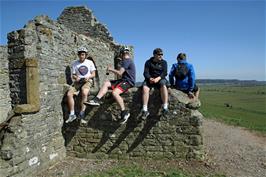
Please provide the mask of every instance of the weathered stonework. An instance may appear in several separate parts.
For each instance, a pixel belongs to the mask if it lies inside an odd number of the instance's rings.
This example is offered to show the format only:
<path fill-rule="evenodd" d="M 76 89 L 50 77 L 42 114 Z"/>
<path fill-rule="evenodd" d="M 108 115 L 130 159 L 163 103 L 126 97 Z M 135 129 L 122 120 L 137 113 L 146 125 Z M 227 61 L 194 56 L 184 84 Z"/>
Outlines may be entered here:
<path fill-rule="evenodd" d="M 113 99 L 107 96 L 103 105 L 98 108 L 89 107 L 86 109 L 88 125 L 80 125 L 78 120 L 68 124 L 63 123 L 69 113 L 66 108 L 65 95 L 68 85 L 72 82 L 70 78 L 70 65 L 77 57 L 77 48 L 81 46 L 88 48 L 90 56 L 94 58 L 97 68 L 97 76 L 94 82 L 94 87 L 90 90 L 95 94 L 105 80 L 115 78 L 112 74 L 106 77 L 105 73 L 107 64 L 118 65 L 117 56 L 121 46 L 113 42 L 106 27 L 100 24 L 86 7 L 72 7 L 65 10 L 56 22 L 45 16 L 38 16 L 26 24 L 24 28 L 8 34 L 8 49 L 1 46 L 0 95 L 4 99 L 0 99 L 1 116 L 7 114 L 11 106 L 16 113 L 6 121 L 6 117 L 1 118 L 5 123 L 0 125 L 0 176 L 13 176 L 17 177 L 34 176 L 38 172 L 61 160 L 67 155 L 90 158 L 116 158 L 120 159 L 131 158 L 198 158 L 202 156 L 201 115 L 196 109 L 199 105 L 195 103 L 189 103 L 185 95 L 176 91 L 171 91 L 170 104 L 170 115 L 165 118 L 159 115 L 160 103 L 159 95 L 156 91 L 151 95 L 149 108 L 151 112 L 150 120 L 138 121 L 141 107 L 141 94 L 139 90 L 133 89 L 128 94 L 124 94 L 125 101 L 131 112 L 131 117 L 127 124 L 122 126 L 111 120 L 119 117 L 120 113 L 118 106 Z M 15 110 L 22 105 L 34 105 L 38 103 L 38 109 L 31 108 Z M 38 73 L 39 79 L 32 78 L 32 73 Z M 80 16 L 83 23 L 73 20 Z M 27 70 L 30 65 L 34 71 Z M 34 63 L 29 62 L 29 59 L 34 59 Z M 73 28 L 68 24 L 72 24 Z M 32 80 L 34 84 L 30 84 Z"/>
<path fill-rule="evenodd" d="M 169 114 L 164 117 L 161 113 L 161 105 L 159 92 L 156 89 L 151 95 L 149 105 L 150 116 L 145 121 L 140 119 L 141 103 L 141 89 L 134 88 L 127 94 L 123 95 L 126 105 L 130 110 L 131 117 L 125 125 L 121 125 L 114 119 L 119 119 L 120 115 L 119 107 L 112 97 L 111 94 L 104 99 L 104 103 L 99 107 L 87 107 L 87 115 L 85 119 L 89 123 L 84 125 L 77 121 L 68 124 L 64 124 L 63 129 L 63 134 L 65 138 L 65 143 L 68 155 L 84 158 L 94 158 L 99 159 L 110 158 L 121 159 L 144 158 L 162 159 L 193 158 L 199 159 L 203 157 L 202 127 L 202 116 L 197 110 L 199 102 L 192 109 L 188 109 L 189 103 L 185 103 L 183 97 L 187 97 L 184 93 L 171 89 L 169 110 Z"/>
<path fill-rule="evenodd" d="M 11 102 L 9 85 L 9 81 L 8 66 L 8 61 L 7 57 L 8 55 L 6 46 L 0 46 L 0 123 L 1 123 L 6 120 L 8 113 L 11 109 Z"/>
<path fill-rule="evenodd" d="M 92 11 L 86 7 L 82 6 L 78 6 L 80 7 L 73 7 L 65 8 L 64 10 L 58 19 L 59 23 L 64 25 L 70 29 L 80 34 L 83 34 L 89 37 L 96 37 L 106 41 L 113 41 L 113 36 L 112 38 L 106 26 L 101 23 L 98 22 L 98 21 L 92 13 Z"/>

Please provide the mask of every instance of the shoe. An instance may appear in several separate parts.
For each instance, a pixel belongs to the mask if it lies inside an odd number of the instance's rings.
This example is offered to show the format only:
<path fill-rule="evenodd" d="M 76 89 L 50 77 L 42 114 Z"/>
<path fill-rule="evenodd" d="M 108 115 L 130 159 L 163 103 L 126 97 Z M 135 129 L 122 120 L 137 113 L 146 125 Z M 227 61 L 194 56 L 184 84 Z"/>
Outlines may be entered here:
<path fill-rule="evenodd" d="M 151 114 L 147 111 L 142 110 L 142 113 L 141 118 L 144 120 L 148 119 L 146 118 Z"/>
<path fill-rule="evenodd" d="M 86 104 L 96 106 L 100 106 L 100 103 L 98 99 L 95 98 L 87 102 L 84 103 Z"/>
<path fill-rule="evenodd" d="M 169 110 L 167 109 L 163 109 L 162 111 L 162 115 L 165 116 L 167 116 L 169 112 Z"/>
<path fill-rule="evenodd" d="M 87 124 L 89 122 L 83 119 L 81 119 L 81 124 Z"/>
<path fill-rule="evenodd" d="M 121 120 L 120 124 L 125 124 L 130 116 L 130 113 L 127 111 L 122 111 L 121 114 Z"/>
<path fill-rule="evenodd" d="M 64 122 L 67 123 L 72 122 L 73 121 L 77 118 L 75 114 L 73 115 L 69 115 L 69 118 Z"/>

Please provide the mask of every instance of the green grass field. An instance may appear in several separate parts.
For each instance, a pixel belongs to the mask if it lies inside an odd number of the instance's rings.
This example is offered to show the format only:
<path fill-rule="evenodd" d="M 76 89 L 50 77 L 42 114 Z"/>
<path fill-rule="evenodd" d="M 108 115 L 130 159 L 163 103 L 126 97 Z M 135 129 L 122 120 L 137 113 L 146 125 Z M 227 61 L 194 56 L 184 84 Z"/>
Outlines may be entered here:
<path fill-rule="evenodd" d="M 240 126 L 245 127 L 249 129 L 259 131 L 266 135 L 266 86 L 252 86 L 220 85 L 200 85 L 201 90 L 200 95 L 200 99 L 202 103 L 200 110 L 206 118 L 216 119 L 221 120 L 228 124 Z"/>
<path fill-rule="evenodd" d="M 207 176 L 212 177 L 225 177 L 225 175 L 216 174 L 212 175 L 206 174 L 190 174 L 186 172 L 183 172 L 183 170 L 174 169 L 156 170 L 149 170 L 145 169 L 139 164 L 137 165 L 133 165 L 125 166 L 122 165 L 118 167 L 115 167 L 113 168 L 102 172 L 92 173 L 85 176 L 83 177 L 193 177 L 191 176 L 203 177 L 207 175 Z"/>

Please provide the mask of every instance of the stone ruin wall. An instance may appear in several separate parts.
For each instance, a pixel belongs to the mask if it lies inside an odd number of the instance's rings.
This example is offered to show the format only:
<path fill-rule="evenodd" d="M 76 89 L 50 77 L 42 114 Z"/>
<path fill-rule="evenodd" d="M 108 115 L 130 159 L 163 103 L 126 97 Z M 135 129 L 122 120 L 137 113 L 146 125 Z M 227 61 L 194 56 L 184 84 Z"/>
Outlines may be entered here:
<path fill-rule="evenodd" d="M 11 109 L 11 102 L 9 86 L 9 79 L 8 62 L 7 58 L 8 56 L 7 51 L 7 47 L 5 46 L 0 46 L 0 123 L 4 121 L 5 121 L 6 117 L 7 117 L 8 113 Z"/>
<path fill-rule="evenodd" d="M 117 104 L 110 98 L 106 98 L 106 104 L 101 108 L 87 108 L 87 119 L 89 123 L 85 125 L 80 125 L 78 120 L 68 125 L 64 124 L 64 119 L 67 113 L 64 96 L 68 84 L 70 84 L 70 63 L 77 58 L 76 49 L 80 46 L 86 46 L 96 63 L 98 71 L 98 77 L 95 81 L 95 85 L 93 89 L 95 93 L 106 78 L 105 71 L 106 64 L 114 64 L 120 46 L 114 42 L 105 26 L 100 24 L 86 7 L 74 7 L 65 9 L 57 21 L 52 20 L 46 16 L 38 16 L 27 24 L 24 28 L 8 34 L 8 47 L 1 47 L 0 93 L 4 93 L 0 102 L 1 113 L 0 150 L 0 176 L 33 176 L 38 172 L 61 160 L 67 155 L 90 158 L 96 158 L 100 156 L 104 158 L 157 158 L 153 155 L 164 158 L 198 158 L 202 155 L 201 115 L 198 111 L 187 108 L 188 103 L 184 103 L 176 98 L 177 93 L 173 95 L 172 110 L 181 116 L 171 116 L 171 122 L 160 117 L 156 112 L 152 112 L 153 118 L 148 123 L 132 121 L 138 117 L 137 113 L 140 109 L 140 91 L 136 90 L 125 95 L 126 102 L 132 111 L 132 120 L 126 125 L 121 126 L 111 121 L 113 117 L 118 117 L 119 112 Z M 11 111 L 10 116 L 4 116 L 18 105 L 27 104 L 27 83 L 25 62 L 29 59 L 37 61 L 39 77 L 38 87 L 40 102 L 39 111 L 24 113 Z M 72 29 L 68 26 L 74 18 L 82 19 L 84 13 L 85 18 L 84 22 L 90 22 Z M 150 102 L 155 111 L 160 106 L 155 91 Z M 141 132 L 146 136 L 140 136 Z"/>

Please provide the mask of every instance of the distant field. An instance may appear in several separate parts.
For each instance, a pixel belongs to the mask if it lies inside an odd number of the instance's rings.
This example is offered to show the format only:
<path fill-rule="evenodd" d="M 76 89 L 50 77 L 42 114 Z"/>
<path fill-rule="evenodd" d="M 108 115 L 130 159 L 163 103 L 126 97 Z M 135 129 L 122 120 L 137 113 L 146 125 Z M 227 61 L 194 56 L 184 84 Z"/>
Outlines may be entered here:
<path fill-rule="evenodd" d="M 206 118 L 217 119 L 221 120 L 229 124 L 245 127 L 249 129 L 259 131 L 266 134 L 266 85 L 262 86 L 245 86 L 227 85 L 200 85 L 201 91 L 200 95 L 200 99 L 202 103 L 200 110 Z"/>

